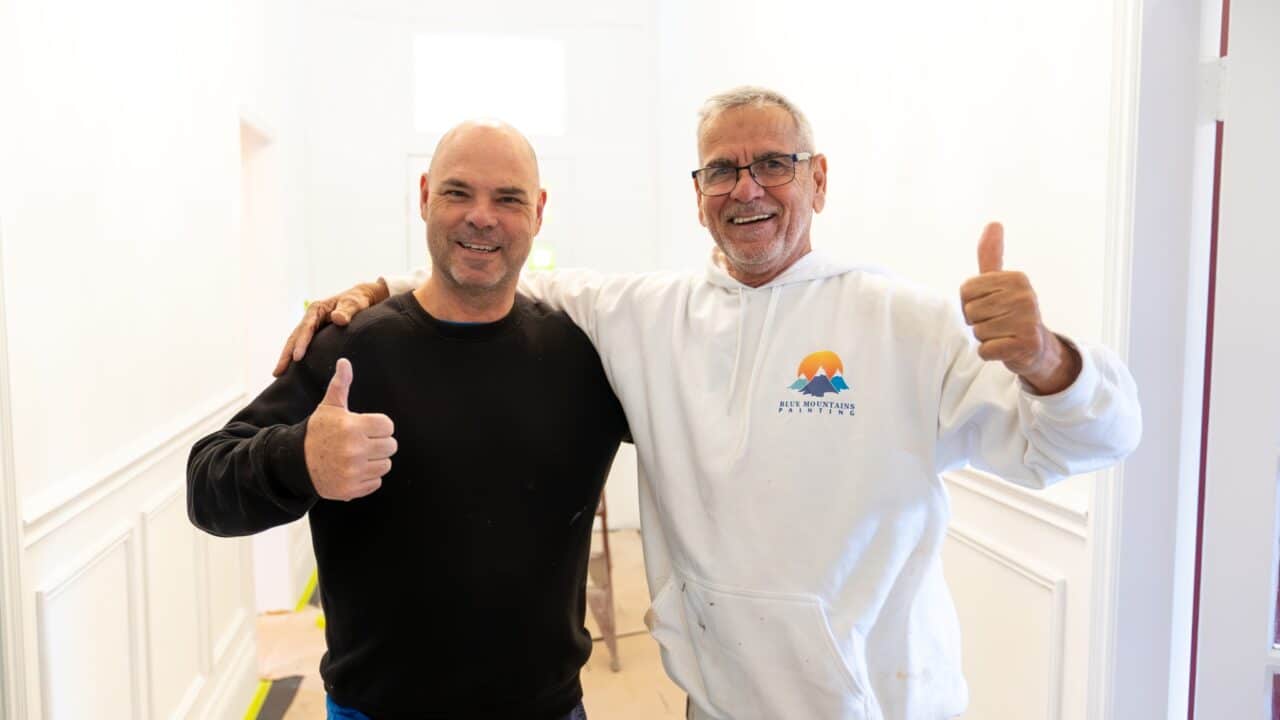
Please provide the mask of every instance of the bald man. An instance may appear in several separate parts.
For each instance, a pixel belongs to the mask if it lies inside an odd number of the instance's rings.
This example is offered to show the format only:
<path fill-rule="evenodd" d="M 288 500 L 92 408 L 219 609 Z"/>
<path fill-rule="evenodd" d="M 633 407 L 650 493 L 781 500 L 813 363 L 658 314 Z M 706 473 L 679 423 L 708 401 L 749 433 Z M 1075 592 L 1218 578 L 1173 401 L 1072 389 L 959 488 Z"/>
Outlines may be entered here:
<path fill-rule="evenodd" d="M 826 206 L 828 165 L 802 112 L 784 96 L 766 88 L 740 87 L 709 97 L 697 123 L 698 166 L 684 181 L 717 250 L 704 272 L 606 276 L 584 270 L 529 275 L 523 291 L 564 308 L 594 340 L 627 412 L 636 443 L 646 573 L 652 597 L 650 626 L 668 675 L 689 695 L 691 720 L 937 720 L 963 714 L 969 698 L 961 662 L 960 627 L 941 565 L 951 502 L 940 474 L 968 464 L 1033 489 L 1117 462 L 1134 449 L 1141 435 L 1141 413 L 1133 378 L 1111 350 L 1068 340 L 1048 330 L 1028 276 L 1003 268 L 1003 228 L 991 223 L 978 241 L 977 272 L 960 285 L 961 307 L 901 280 L 834 260 L 811 247 L 812 217 Z M 369 284 L 322 303 L 296 330 L 282 355 L 281 370 L 301 352 L 318 320 L 344 322 L 407 280 L 387 277 L 391 287 Z"/>
<path fill-rule="evenodd" d="M 536 158 L 526 138 L 502 123 L 468 122 L 443 137 L 420 184 L 420 204 L 433 270 L 422 284 L 369 310 L 345 327 L 329 327 L 316 336 L 311 350 L 224 427 L 193 446 L 188 465 L 188 510 L 193 524 L 217 536 L 248 535 L 308 515 L 318 564 L 328 650 L 321 663 L 331 718 L 512 718 L 553 720 L 585 718 L 578 673 L 590 654 L 591 639 L 584 627 L 586 571 L 595 506 L 627 423 L 590 341 L 566 316 L 516 294 L 517 277 L 540 225 L 547 193 L 540 189 Z"/>

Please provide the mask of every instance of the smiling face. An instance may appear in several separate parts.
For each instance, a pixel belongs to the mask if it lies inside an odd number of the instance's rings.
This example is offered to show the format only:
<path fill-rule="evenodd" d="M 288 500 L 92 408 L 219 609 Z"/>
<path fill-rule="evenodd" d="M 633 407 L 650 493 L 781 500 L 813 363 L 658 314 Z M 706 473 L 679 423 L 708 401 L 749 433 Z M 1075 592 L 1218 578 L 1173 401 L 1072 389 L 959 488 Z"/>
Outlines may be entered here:
<path fill-rule="evenodd" d="M 434 153 L 429 171 L 420 179 L 420 208 L 427 227 L 427 242 L 433 265 L 433 279 L 438 280 L 442 291 L 470 296 L 470 301 L 490 295 L 500 302 L 514 293 L 520 270 L 529 254 L 532 238 L 539 232 L 546 195 L 539 187 L 537 164 L 531 146 L 516 130 L 502 124 L 473 122 L 461 125 L 444 136 Z"/>
<path fill-rule="evenodd" d="M 797 163 L 795 179 L 787 184 L 766 188 L 760 187 L 745 169 L 739 172 L 737 182 L 730 194 L 713 197 L 698 195 L 699 220 L 709 231 L 726 258 L 730 275 L 749 286 L 759 286 L 771 280 L 810 250 L 810 223 L 814 212 L 821 211 L 825 200 L 826 180 L 826 158 L 815 154 L 810 160 Z M 709 118 L 702 127 L 699 138 L 700 167 L 717 165 L 742 166 L 763 158 L 813 150 L 799 145 L 801 140 L 795 121 L 787 110 L 775 105 L 746 105 L 725 110 Z"/>

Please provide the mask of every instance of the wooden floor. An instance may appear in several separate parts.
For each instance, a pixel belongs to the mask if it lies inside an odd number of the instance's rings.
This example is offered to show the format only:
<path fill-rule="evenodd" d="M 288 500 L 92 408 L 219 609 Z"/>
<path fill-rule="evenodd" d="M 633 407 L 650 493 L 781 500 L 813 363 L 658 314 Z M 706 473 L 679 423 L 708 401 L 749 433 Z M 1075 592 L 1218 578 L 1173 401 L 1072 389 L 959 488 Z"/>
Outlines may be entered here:
<path fill-rule="evenodd" d="M 647 720 L 684 717 L 685 696 L 666 676 L 662 669 L 657 646 L 644 628 L 643 617 L 649 603 L 638 532 L 625 530 L 610 533 L 610 541 L 614 562 L 614 580 L 621 672 L 610 672 L 608 651 L 598 639 L 594 644 L 592 656 L 581 674 L 587 711 L 592 720 Z M 319 661 L 325 649 L 319 609 L 308 606 L 300 612 L 262 615 L 258 619 L 260 676 L 267 680 L 296 676 L 302 677 L 296 693 L 285 708 L 264 708 L 260 720 L 324 720 L 325 696 L 318 672 Z M 587 625 L 597 639 L 599 635 L 589 616 Z"/>

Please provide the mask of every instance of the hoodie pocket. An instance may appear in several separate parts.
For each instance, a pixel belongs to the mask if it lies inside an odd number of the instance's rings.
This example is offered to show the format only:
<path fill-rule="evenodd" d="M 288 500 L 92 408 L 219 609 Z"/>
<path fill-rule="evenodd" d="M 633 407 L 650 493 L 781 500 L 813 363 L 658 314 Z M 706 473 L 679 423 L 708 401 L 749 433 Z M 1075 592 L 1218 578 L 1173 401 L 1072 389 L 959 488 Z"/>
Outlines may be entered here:
<path fill-rule="evenodd" d="M 810 717 L 828 720 L 878 720 L 880 716 L 867 688 L 863 640 L 855 636 L 843 651 L 833 636 L 822 604 L 816 597 L 800 594 L 770 593 L 735 589 L 677 576 L 655 600 L 655 638 L 663 647 L 669 671 L 687 688 L 694 702 L 720 717 L 741 720 Z M 683 633 L 669 623 L 683 616 Z M 687 687 L 688 680 L 697 680 L 696 687 Z"/>
<path fill-rule="evenodd" d="M 668 674 L 689 696 L 692 703 L 705 707 L 707 703 L 705 691 L 694 650 L 688 639 L 680 588 L 683 580 L 673 575 L 654 597 L 650 610 L 645 619 L 652 636 L 659 645 L 662 662 Z"/>

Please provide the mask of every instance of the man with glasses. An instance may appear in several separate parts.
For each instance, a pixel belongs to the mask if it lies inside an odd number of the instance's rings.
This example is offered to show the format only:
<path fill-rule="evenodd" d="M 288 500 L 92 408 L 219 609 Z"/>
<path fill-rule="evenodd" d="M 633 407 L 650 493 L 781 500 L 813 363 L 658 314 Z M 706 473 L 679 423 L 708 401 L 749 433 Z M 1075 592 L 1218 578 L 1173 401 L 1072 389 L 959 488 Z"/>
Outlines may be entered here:
<path fill-rule="evenodd" d="M 692 172 L 699 218 L 718 248 L 704 274 L 662 273 L 620 276 L 574 271 L 528 275 L 521 290 L 565 310 L 594 343 L 627 415 L 638 454 L 643 541 L 652 605 L 649 623 L 668 674 L 689 694 L 689 717 L 739 720 L 784 718 L 934 720 L 963 713 L 968 693 L 961 673 L 959 627 L 939 562 L 950 505 L 938 473 L 969 463 L 1033 489 L 1116 462 L 1135 448 L 1142 428 L 1134 383 L 1121 362 L 1107 349 L 1073 344 L 1047 330 L 1026 276 L 1002 270 L 1003 236 L 999 224 L 988 225 L 978 245 L 979 273 L 961 287 L 962 314 L 948 302 L 884 275 L 849 267 L 810 250 L 810 221 L 826 202 L 827 158 L 816 152 L 809 124 L 796 107 L 774 91 L 747 87 L 714 96 L 703 106 L 698 125 L 699 169 Z M 304 319 L 284 350 L 282 364 L 300 356 L 314 328 L 326 320 L 344 321 L 388 292 L 379 281 L 328 299 Z M 405 287 L 412 279 L 389 278 L 390 289 Z"/>

